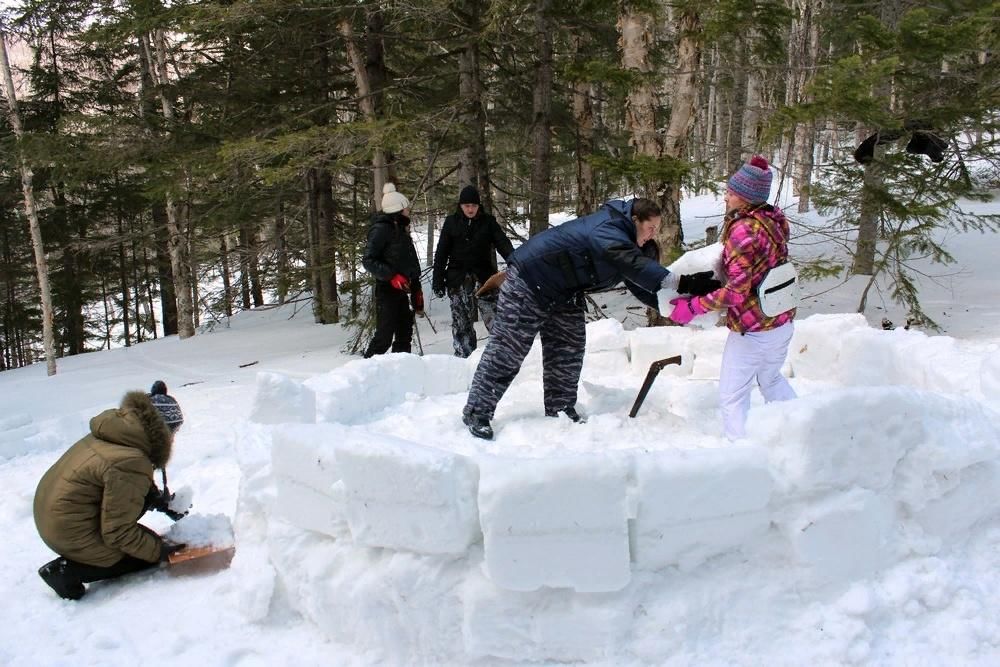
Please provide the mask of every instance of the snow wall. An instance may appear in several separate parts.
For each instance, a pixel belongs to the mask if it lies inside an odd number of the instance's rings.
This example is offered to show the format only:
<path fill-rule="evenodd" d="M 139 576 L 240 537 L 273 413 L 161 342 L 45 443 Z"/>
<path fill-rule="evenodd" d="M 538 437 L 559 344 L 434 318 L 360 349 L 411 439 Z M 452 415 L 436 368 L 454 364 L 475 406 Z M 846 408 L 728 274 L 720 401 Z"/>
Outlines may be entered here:
<path fill-rule="evenodd" d="M 711 582 L 744 574 L 780 581 L 786 591 L 833 594 L 912 555 L 931 555 L 968 534 L 972 525 L 1000 512 L 1000 422 L 995 411 L 1000 365 L 950 338 L 870 329 L 860 315 L 817 315 L 797 323 L 786 370 L 798 382 L 816 381 L 817 390 L 792 403 L 753 407 L 747 440 L 735 445 L 707 436 L 702 444 L 579 453 L 533 458 L 467 437 L 463 447 L 436 446 L 434 433 L 418 443 L 371 430 L 371 416 L 407 401 L 466 392 L 476 361 L 443 356 L 390 355 L 353 363 L 303 383 L 272 373 L 259 373 L 251 428 L 241 440 L 241 494 L 235 523 L 239 548 L 233 567 L 245 569 L 247 615 L 262 618 L 276 589 L 330 637 L 391 662 L 429 661 L 662 659 L 663 644 L 642 639 L 645 632 L 670 633 L 643 623 L 646 608 L 669 605 L 672 587 L 700 585 L 717 597 L 736 589 Z M 626 378 L 635 392 L 651 361 L 680 353 L 684 362 L 663 372 L 680 379 L 717 378 L 726 331 L 661 328 L 626 332 L 612 319 L 589 324 L 586 369 Z M 699 610 L 677 609 L 678 623 L 688 623 Z M 524 365 L 540 364 L 536 348 Z M 758 582 L 743 581 L 744 594 Z"/>

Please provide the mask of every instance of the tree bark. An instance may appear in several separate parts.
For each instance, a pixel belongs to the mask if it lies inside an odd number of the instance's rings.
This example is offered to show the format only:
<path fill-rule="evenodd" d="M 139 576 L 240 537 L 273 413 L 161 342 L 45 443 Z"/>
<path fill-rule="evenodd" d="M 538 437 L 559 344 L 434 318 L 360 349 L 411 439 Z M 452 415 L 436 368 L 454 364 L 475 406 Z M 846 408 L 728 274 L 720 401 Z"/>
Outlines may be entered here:
<path fill-rule="evenodd" d="M 344 38 L 349 61 L 353 70 L 358 94 L 358 105 L 364 118 L 370 122 L 377 120 L 376 105 L 366 61 L 361 52 L 356 42 L 352 25 L 349 18 L 340 19 L 338 27 L 341 34 Z M 388 172 L 386 156 L 384 147 L 376 144 L 372 147 L 373 171 L 373 183 L 374 187 L 370 204 L 371 211 L 379 210 L 383 187 L 387 180 Z"/>
<path fill-rule="evenodd" d="M 223 284 L 223 303 L 224 311 L 227 317 L 232 317 L 233 313 L 231 274 L 229 256 L 228 234 L 223 233 L 220 238 L 220 271 Z"/>
<path fill-rule="evenodd" d="M 332 194 L 332 177 L 327 169 L 314 169 L 311 175 L 318 205 L 317 237 L 320 263 L 320 282 L 322 294 L 322 315 L 324 323 L 339 323 L 339 299 L 336 272 L 335 220 L 336 216 Z"/>
<path fill-rule="evenodd" d="M 578 80 L 573 85 L 573 115 L 575 123 L 576 149 L 576 181 L 577 199 L 576 214 L 581 216 L 596 209 L 598 204 L 593 168 L 588 159 L 594 154 L 595 136 L 595 129 L 592 99 L 593 85 L 590 81 Z M 574 39 L 574 48 L 577 58 L 581 60 L 587 58 L 590 40 L 578 35 Z"/>
<path fill-rule="evenodd" d="M 43 344 L 46 360 L 47 374 L 51 376 L 57 373 L 54 338 L 52 297 L 49 282 L 49 274 L 33 189 L 33 171 L 27 160 L 21 145 L 24 136 L 6 47 L 7 33 L 0 29 L 0 67 L 3 71 L 3 81 L 8 104 L 8 117 L 18 142 L 18 157 L 26 215 L 28 219 L 42 306 Z"/>
<path fill-rule="evenodd" d="M 177 314 L 178 334 L 180 339 L 185 339 L 195 335 L 194 318 L 194 306 L 191 295 L 192 277 L 190 270 L 190 251 L 186 232 L 177 201 L 177 194 L 171 188 L 166 195 L 166 211 L 169 249 L 172 271 L 175 282 L 175 295 L 177 303 Z M 166 40 L 163 29 L 157 29 L 155 33 L 155 46 L 157 69 L 157 83 L 163 114 L 168 126 L 172 127 L 175 121 L 173 104 L 167 93 L 166 87 L 168 79 L 167 66 Z"/>
<path fill-rule="evenodd" d="M 529 204 L 529 236 L 533 236 L 549 228 L 551 173 L 551 117 L 553 74 L 553 29 L 550 15 L 552 0 L 536 0 L 534 10 L 535 48 L 532 130 L 532 161 Z"/>

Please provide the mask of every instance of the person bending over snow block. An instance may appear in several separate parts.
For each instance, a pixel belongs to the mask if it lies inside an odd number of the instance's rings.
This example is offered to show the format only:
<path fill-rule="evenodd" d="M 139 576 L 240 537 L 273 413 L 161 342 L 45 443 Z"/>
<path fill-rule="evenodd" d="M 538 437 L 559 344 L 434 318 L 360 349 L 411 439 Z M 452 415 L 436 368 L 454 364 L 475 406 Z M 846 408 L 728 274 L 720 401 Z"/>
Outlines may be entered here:
<path fill-rule="evenodd" d="M 586 292 L 608 288 L 624 280 L 631 293 L 651 308 L 674 293 L 704 294 L 721 286 L 709 271 L 677 278 L 644 250 L 661 225 L 661 211 L 655 203 L 645 198 L 628 201 L 612 200 L 596 212 L 549 229 L 529 239 L 510 255 L 500 293 L 497 315 L 486 347 L 474 375 L 462 419 L 475 437 L 490 439 L 494 436 L 490 423 L 497 405 L 518 372 L 537 333 L 541 335 L 543 363 L 544 414 L 555 417 L 561 412 L 574 421 L 582 420 L 575 407 L 585 348 L 585 312 L 583 296 Z M 500 281 L 501 272 L 487 281 L 487 288 Z"/>
<path fill-rule="evenodd" d="M 33 510 L 37 530 L 44 543 L 60 556 L 39 568 L 39 575 L 63 599 L 78 600 L 86 593 L 85 583 L 113 578 L 153 567 L 184 546 L 165 542 L 152 530 L 138 523 L 153 498 L 160 495 L 153 480 L 153 468 L 163 468 L 170 457 L 174 434 L 183 422 L 182 411 L 162 381 L 156 381 L 150 394 L 134 391 L 125 394 L 119 408 L 106 410 L 90 420 L 90 433 L 70 447 L 42 477 L 36 490 Z"/>

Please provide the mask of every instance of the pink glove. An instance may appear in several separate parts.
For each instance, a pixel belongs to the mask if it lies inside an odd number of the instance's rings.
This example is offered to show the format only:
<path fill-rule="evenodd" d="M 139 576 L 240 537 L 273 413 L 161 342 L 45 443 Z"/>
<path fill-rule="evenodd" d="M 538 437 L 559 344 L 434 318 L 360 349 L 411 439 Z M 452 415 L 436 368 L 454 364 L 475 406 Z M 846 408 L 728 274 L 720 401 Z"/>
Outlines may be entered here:
<path fill-rule="evenodd" d="M 690 298 L 681 297 L 670 300 L 674 307 L 669 316 L 670 320 L 682 325 L 688 324 L 694 317 L 709 312 L 701 304 L 697 298 Z"/>

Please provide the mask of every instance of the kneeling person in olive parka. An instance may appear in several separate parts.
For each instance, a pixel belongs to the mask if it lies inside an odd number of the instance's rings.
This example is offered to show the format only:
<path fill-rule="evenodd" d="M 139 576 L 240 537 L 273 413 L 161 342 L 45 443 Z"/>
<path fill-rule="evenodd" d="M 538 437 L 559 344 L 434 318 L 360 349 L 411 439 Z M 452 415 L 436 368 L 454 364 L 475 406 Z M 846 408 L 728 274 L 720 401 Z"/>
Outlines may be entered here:
<path fill-rule="evenodd" d="M 90 420 L 90 434 L 71 446 L 43 476 L 37 488 L 34 500 L 34 518 L 39 534 L 46 545 L 61 556 L 41 567 L 38 575 L 64 599 L 79 599 L 86 593 L 84 583 L 113 578 L 155 566 L 181 546 L 165 542 L 152 530 L 137 523 L 158 491 L 153 479 L 154 468 L 163 468 L 170 457 L 174 434 L 184 420 L 176 399 L 167 394 L 165 385 L 158 380 L 150 395 L 137 391 L 126 393 L 119 409 L 106 410 Z"/>

